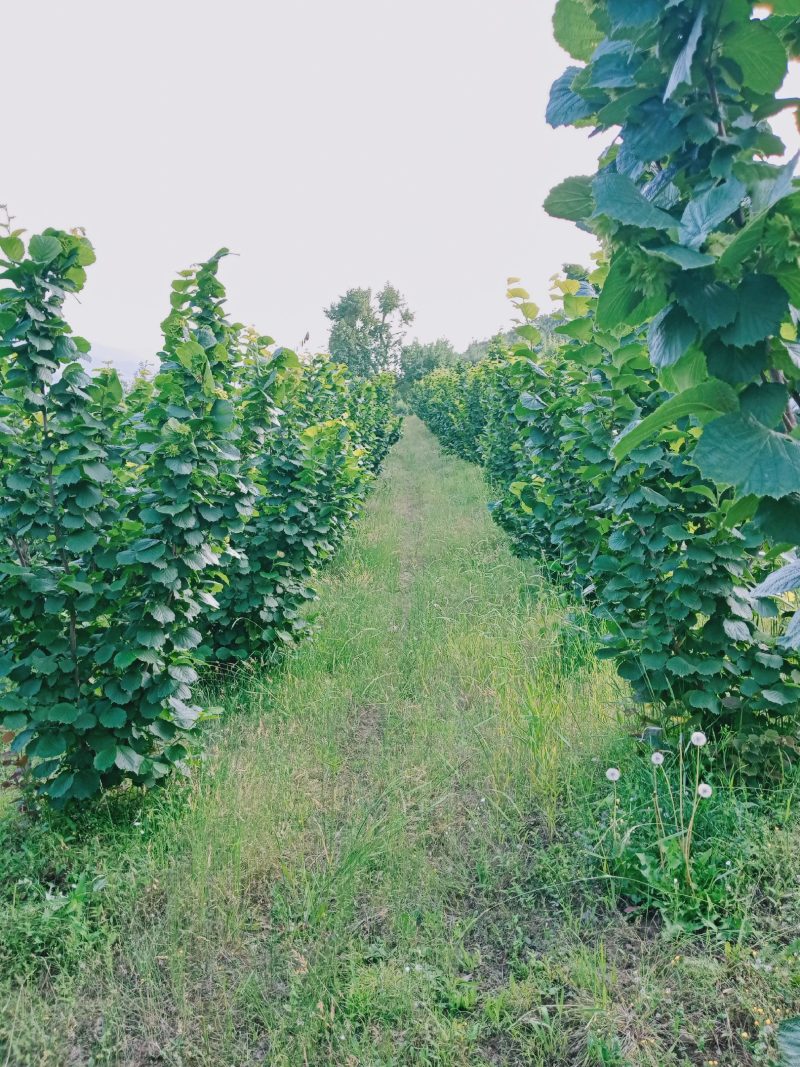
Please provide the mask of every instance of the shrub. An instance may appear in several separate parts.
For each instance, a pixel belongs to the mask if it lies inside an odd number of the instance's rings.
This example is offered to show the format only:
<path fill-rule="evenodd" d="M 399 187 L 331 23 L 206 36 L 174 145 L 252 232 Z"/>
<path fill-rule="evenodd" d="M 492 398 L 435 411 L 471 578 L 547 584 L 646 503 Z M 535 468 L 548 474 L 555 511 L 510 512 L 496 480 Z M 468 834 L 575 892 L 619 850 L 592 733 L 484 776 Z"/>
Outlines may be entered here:
<path fill-rule="evenodd" d="M 18 230 L 0 239 L 6 288 L 0 290 L 0 513 L 4 534 L 0 541 L 0 713 L 39 794 L 58 804 L 83 799 L 126 778 L 150 787 L 177 768 L 184 770 L 197 744 L 195 727 L 205 714 L 194 696 L 201 661 L 259 657 L 307 632 L 303 606 L 313 598 L 312 572 L 337 546 L 400 429 L 392 408 L 392 376 L 355 384 L 324 357 L 305 367 L 287 350 L 270 351 L 269 341 L 227 320 L 218 269 L 225 249 L 174 281 L 156 378 L 140 373 L 126 397 L 115 371 L 88 376 L 78 361 L 90 345 L 72 335 L 63 313 L 66 297 L 81 290 L 94 253 L 86 237 L 48 229 L 25 244 Z"/>

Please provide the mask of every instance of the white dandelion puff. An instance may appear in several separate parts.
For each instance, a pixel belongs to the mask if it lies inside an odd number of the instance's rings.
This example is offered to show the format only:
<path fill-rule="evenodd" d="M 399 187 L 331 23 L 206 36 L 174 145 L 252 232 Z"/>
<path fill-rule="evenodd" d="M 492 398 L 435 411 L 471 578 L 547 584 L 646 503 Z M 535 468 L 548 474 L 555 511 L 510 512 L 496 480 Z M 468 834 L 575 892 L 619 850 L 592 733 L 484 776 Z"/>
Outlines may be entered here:
<path fill-rule="evenodd" d="M 606 777 L 610 782 L 615 783 L 621 779 L 621 773 L 619 769 L 615 767 L 610 767 L 606 772 Z"/>
<path fill-rule="evenodd" d="M 707 743 L 707 736 L 701 731 L 696 731 L 691 734 L 690 740 L 691 744 L 696 747 L 704 747 Z"/>
<path fill-rule="evenodd" d="M 651 757 L 651 761 L 653 765 L 658 766 L 663 765 L 664 761 L 664 754 L 661 752 L 654 752 Z"/>
<path fill-rule="evenodd" d="M 705 783 L 701 783 L 698 787 L 697 791 L 699 796 L 704 799 L 710 798 L 713 792 L 712 788 L 709 784 Z"/>

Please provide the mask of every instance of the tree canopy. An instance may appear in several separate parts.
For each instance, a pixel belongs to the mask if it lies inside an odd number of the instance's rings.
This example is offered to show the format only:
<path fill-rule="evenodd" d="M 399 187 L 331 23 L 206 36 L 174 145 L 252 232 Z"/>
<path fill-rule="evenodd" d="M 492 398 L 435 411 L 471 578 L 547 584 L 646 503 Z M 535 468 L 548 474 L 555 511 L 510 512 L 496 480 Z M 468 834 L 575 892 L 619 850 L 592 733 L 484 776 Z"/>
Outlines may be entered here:
<path fill-rule="evenodd" d="M 460 358 L 450 341 L 444 338 L 440 338 L 433 342 L 425 343 L 415 340 L 402 348 L 400 363 L 400 373 L 404 382 L 411 384 L 421 379 L 438 367 L 452 365 Z"/>
<path fill-rule="evenodd" d="M 332 324 L 329 341 L 329 350 L 334 359 L 346 365 L 353 377 L 367 377 L 386 371 L 399 372 L 403 343 L 407 329 L 414 320 L 414 315 L 408 307 L 405 297 L 389 282 L 375 296 L 370 288 L 352 288 L 324 312 Z"/>

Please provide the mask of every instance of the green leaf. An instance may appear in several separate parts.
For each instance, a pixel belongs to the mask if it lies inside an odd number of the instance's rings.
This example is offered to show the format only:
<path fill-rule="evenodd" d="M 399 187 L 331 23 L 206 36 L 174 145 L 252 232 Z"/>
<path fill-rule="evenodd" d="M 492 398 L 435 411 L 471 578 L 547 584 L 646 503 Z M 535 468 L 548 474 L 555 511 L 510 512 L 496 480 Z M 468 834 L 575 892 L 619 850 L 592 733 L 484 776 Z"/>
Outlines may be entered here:
<path fill-rule="evenodd" d="M 164 625 L 172 623 L 175 619 L 175 613 L 170 607 L 165 604 L 156 604 L 150 606 L 148 610 L 150 615 L 158 622 Z"/>
<path fill-rule="evenodd" d="M 127 716 L 125 710 L 120 707 L 111 707 L 100 710 L 98 714 L 98 719 L 101 724 L 111 729 L 122 727 L 127 722 Z"/>
<path fill-rule="evenodd" d="M 74 775 L 71 773 L 62 773 L 46 785 L 43 791 L 49 796 L 55 798 L 60 798 L 68 794 L 72 787 L 74 780 Z"/>
<path fill-rule="evenodd" d="M 592 216 L 595 207 L 592 192 L 593 177 L 577 176 L 566 179 L 552 190 L 544 202 L 544 209 L 550 216 L 575 222 L 583 222 Z"/>
<path fill-rule="evenodd" d="M 745 348 L 730 347 L 715 341 L 711 343 L 705 343 L 704 347 L 709 373 L 731 384 L 750 382 L 759 377 L 766 368 L 766 353 L 763 346 L 756 346 Z"/>
<path fill-rule="evenodd" d="M 100 483 L 104 483 L 110 481 L 113 477 L 111 470 L 104 464 L 100 462 L 91 462 L 83 465 L 83 473 L 91 480 Z"/>
<path fill-rule="evenodd" d="M 684 46 L 676 61 L 671 73 L 670 78 L 664 96 L 665 101 L 669 100 L 681 85 L 692 85 L 691 71 L 693 62 L 702 33 L 705 11 L 703 7 L 701 7 Z"/>
<path fill-rule="evenodd" d="M 731 325 L 737 317 L 737 294 L 732 288 L 714 280 L 701 281 L 692 277 L 676 278 L 676 290 L 680 304 L 705 333 Z"/>
<path fill-rule="evenodd" d="M 786 76 L 788 67 L 786 48 L 771 28 L 758 19 L 737 23 L 723 41 L 723 55 L 736 63 L 741 72 L 744 85 L 760 94 L 774 94 L 781 86 Z"/>
<path fill-rule="evenodd" d="M 18 262 L 24 258 L 25 248 L 23 241 L 19 237 L 13 236 L 4 236 L 0 238 L 0 247 L 7 258 L 13 262 Z"/>
<path fill-rule="evenodd" d="M 593 107 L 580 95 L 573 90 L 572 84 L 576 76 L 581 73 L 581 68 L 575 67 L 569 67 L 562 76 L 553 83 L 546 112 L 546 120 L 553 128 L 572 125 L 592 115 L 594 111 Z"/>
<path fill-rule="evenodd" d="M 752 590 L 752 596 L 756 598 L 778 596 L 800 588 L 800 562 L 794 561 L 776 571 L 771 574 Z"/>
<path fill-rule="evenodd" d="M 590 16 L 586 6 L 581 0 L 558 0 L 553 18 L 553 28 L 556 41 L 572 58 L 585 62 L 589 61 L 602 36 L 596 25 Z"/>
<path fill-rule="evenodd" d="M 78 717 L 79 713 L 79 709 L 73 704 L 62 701 L 51 706 L 48 710 L 48 720 L 54 722 L 65 724 L 72 724 Z"/>
<path fill-rule="evenodd" d="M 715 420 L 705 429 L 696 447 L 694 457 L 703 475 L 719 483 L 733 486 L 743 495 L 771 496 L 777 499 L 800 491 L 800 443 L 784 434 L 768 429 L 750 416 L 734 413 Z"/>
<path fill-rule="evenodd" d="M 84 485 L 77 494 L 75 498 L 77 505 L 82 509 L 87 510 L 95 507 L 102 501 L 102 493 L 94 485 Z"/>
<path fill-rule="evenodd" d="M 718 703 L 716 698 L 710 693 L 700 690 L 693 690 L 688 693 L 686 698 L 690 706 L 697 709 L 705 709 L 714 712 L 718 711 Z"/>
<path fill-rule="evenodd" d="M 118 746 L 116 753 L 114 763 L 119 769 L 130 773 L 137 774 L 143 761 L 143 756 L 134 750 L 126 746 Z"/>
<path fill-rule="evenodd" d="M 216 430 L 220 433 L 224 433 L 233 425 L 235 418 L 235 413 L 233 405 L 229 400 L 219 398 L 214 401 L 212 407 L 211 416 Z"/>
<path fill-rule="evenodd" d="M 728 637 L 733 641 L 744 642 L 750 642 L 751 638 L 750 630 L 747 624 L 740 620 L 727 619 L 723 621 L 723 628 Z"/>
<path fill-rule="evenodd" d="M 751 346 L 771 335 L 778 334 L 784 317 L 788 313 L 789 301 L 788 296 L 776 279 L 768 275 L 752 274 L 746 276 L 737 290 L 739 308 L 735 322 L 720 335 L 723 342 L 741 348 Z"/>
<path fill-rule="evenodd" d="M 643 251 L 648 254 L 676 264 L 686 271 L 714 265 L 716 261 L 714 257 L 684 246 L 675 244 L 668 244 L 662 246 L 648 247 L 642 246 Z"/>
<path fill-rule="evenodd" d="M 28 249 L 29 254 L 34 261 L 43 265 L 50 263 L 62 253 L 63 249 L 60 241 L 55 236 L 44 236 L 38 235 L 31 238 Z"/>
<path fill-rule="evenodd" d="M 675 305 L 668 305 L 652 320 L 648 333 L 648 343 L 651 362 L 657 368 L 661 369 L 676 364 L 698 338 L 698 329 L 683 309 Z"/>
<path fill-rule="evenodd" d="M 755 521 L 758 527 L 771 542 L 778 544 L 786 543 L 793 545 L 800 545 L 800 495 L 791 494 L 780 500 L 775 500 L 769 497 L 763 498 L 759 503 Z"/>
<path fill-rule="evenodd" d="M 788 391 L 785 385 L 778 383 L 753 383 L 740 395 L 740 405 L 743 413 L 752 417 L 769 428 L 773 429 L 777 427 L 788 404 Z"/>
<path fill-rule="evenodd" d="M 176 347 L 175 353 L 180 363 L 188 369 L 192 368 L 195 357 L 205 357 L 205 349 L 196 341 L 190 340 L 181 344 Z"/>
<path fill-rule="evenodd" d="M 629 258 L 622 254 L 613 257 L 610 269 L 599 296 L 596 314 L 597 324 L 602 330 L 612 330 L 623 323 L 628 323 L 642 300 L 641 294 L 637 292 L 630 275 L 631 265 Z"/>
<path fill-rule="evenodd" d="M 93 531 L 85 529 L 71 535 L 66 540 L 66 547 L 73 552 L 83 552 L 91 549 L 99 542 L 99 535 Z"/>
<path fill-rule="evenodd" d="M 108 770 L 115 765 L 118 750 L 115 744 L 102 749 L 95 755 L 93 762 L 94 767 L 99 771 L 103 772 Z"/>
<path fill-rule="evenodd" d="M 738 398 L 734 390 L 725 383 L 712 379 L 670 398 L 623 436 L 613 447 L 612 454 L 618 462 L 664 427 L 672 425 L 684 417 L 693 416 L 705 423 L 724 414 L 736 411 L 738 407 Z"/>
<path fill-rule="evenodd" d="M 667 230 L 677 227 L 677 220 L 665 212 L 653 206 L 644 196 L 631 179 L 624 175 L 605 170 L 593 181 L 592 187 L 595 203 L 594 217 L 605 216 L 615 221 L 645 229 L 654 229 Z"/>
<path fill-rule="evenodd" d="M 169 675 L 178 681 L 190 685 L 197 681 L 198 677 L 197 673 L 191 666 L 185 665 L 170 665 L 168 669 Z"/>
<path fill-rule="evenodd" d="M 133 664 L 138 659 L 137 651 L 132 649 L 122 649 L 114 656 L 114 666 L 123 671 Z"/>
<path fill-rule="evenodd" d="M 731 179 L 716 186 L 692 200 L 685 209 L 680 222 L 679 235 L 680 243 L 694 249 L 698 249 L 713 231 L 732 215 L 741 205 L 747 191 L 745 185 L 736 179 Z"/>
<path fill-rule="evenodd" d="M 67 739 L 65 734 L 61 733 L 45 733 L 39 735 L 33 743 L 29 746 L 28 751 L 38 758 L 50 758 L 62 755 L 67 749 Z"/>

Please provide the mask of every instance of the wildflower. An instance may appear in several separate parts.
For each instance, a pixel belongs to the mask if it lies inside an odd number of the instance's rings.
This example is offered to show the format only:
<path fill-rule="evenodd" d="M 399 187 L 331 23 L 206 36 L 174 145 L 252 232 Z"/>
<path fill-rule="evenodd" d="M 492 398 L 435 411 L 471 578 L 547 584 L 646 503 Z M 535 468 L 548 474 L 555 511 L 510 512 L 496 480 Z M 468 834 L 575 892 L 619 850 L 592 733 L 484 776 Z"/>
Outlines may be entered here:
<path fill-rule="evenodd" d="M 696 747 L 702 747 L 706 745 L 707 741 L 706 735 L 701 731 L 696 731 L 691 734 L 690 740 L 691 744 Z"/>
<path fill-rule="evenodd" d="M 651 757 L 651 761 L 653 765 L 658 766 L 663 765 L 664 761 L 664 754 L 661 752 L 654 752 Z"/>
<path fill-rule="evenodd" d="M 606 777 L 610 782 L 615 783 L 620 780 L 621 774 L 618 768 L 612 767 L 606 771 Z"/>
<path fill-rule="evenodd" d="M 741 1038 L 744 1040 L 749 1040 L 750 1034 L 749 1036 L 749 1032 L 745 1031 L 741 1031 Z"/>
<path fill-rule="evenodd" d="M 701 783 L 698 787 L 697 791 L 699 796 L 704 799 L 710 798 L 713 792 L 712 787 L 706 783 Z"/>

